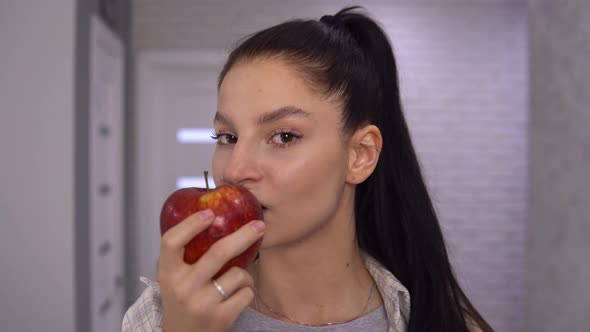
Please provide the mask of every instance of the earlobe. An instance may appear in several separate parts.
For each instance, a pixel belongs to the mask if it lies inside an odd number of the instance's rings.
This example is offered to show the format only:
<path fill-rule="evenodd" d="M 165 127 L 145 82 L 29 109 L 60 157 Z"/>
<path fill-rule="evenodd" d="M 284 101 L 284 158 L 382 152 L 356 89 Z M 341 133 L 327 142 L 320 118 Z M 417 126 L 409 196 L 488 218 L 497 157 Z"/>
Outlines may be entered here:
<path fill-rule="evenodd" d="M 371 175 L 377 165 L 382 147 L 382 137 L 379 128 L 373 125 L 368 125 L 357 130 L 350 141 L 349 168 L 347 178 L 347 182 L 351 184 L 358 184 L 363 182 Z"/>

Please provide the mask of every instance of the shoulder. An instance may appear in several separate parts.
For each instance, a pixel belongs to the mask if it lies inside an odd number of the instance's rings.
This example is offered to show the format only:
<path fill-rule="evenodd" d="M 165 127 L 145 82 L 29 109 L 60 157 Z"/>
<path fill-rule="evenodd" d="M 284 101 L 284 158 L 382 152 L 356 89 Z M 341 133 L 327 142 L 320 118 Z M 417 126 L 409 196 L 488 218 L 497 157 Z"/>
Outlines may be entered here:
<path fill-rule="evenodd" d="M 122 331 L 125 332 L 161 331 L 162 313 L 162 307 L 159 286 L 157 283 L 143 277 L 139 279 L 148 286 L 142 293 L 140 297 L 136 301 L 127 311 L 124 316 L 122 324 Z"/>
<path fill-rule="evenodd" d="M 390 331 L 406 331 L 409 324 L 411 303 L 409 292 L 393 274 L 389 270 L 373 257 L 362 251 L 362 255 L 366 268 L 373 278 L 384 302 L 384 306 L 387 314 L 387 318 L 390 326 Z"/>

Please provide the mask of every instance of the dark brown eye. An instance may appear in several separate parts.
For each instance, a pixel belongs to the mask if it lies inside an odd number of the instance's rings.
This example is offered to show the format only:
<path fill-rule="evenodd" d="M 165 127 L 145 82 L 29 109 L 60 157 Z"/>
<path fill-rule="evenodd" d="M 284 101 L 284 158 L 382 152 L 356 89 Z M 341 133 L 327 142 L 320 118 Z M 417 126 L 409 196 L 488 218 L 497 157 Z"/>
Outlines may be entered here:
<path fill-rule="evenodd" d="M 299 138 L 299 136 L 289 132 L 280 132 L 282 133 L 277 133 L 273 135 L 271 139 L 272 143 L 282 146 L 287 145 L 294 142 L 295 140 Z"/>
<path fill-rule="evenodd" d="M 291 142 L 294 138 L 294 135 L 293 135 L 289 133 L 282 133 L 280 134 L 281 142 L 283 143 L 287 143 Z"/>
<path fill-rule="evenodd" d="M 237 141 L 238 140 L 236 136 L 232 135 L 226 135 L 226 139 L 228 144 L 235 144 Z"/>
<path fill-rule="evenodd" d="M 212 136 L 213 139 L 217 141 L 217 143 L 221 145 L 234 144 L 237 142 L 237 138 L 235 135 L 227 134 L 216 134 Z"/>

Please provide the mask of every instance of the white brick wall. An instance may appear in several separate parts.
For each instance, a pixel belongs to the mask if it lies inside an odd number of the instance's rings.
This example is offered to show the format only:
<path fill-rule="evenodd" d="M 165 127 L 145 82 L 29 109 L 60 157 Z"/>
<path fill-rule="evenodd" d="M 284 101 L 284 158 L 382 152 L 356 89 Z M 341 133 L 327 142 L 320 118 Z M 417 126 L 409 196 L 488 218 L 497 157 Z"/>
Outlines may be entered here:
<path fill-rule="evenodd" d="M 356 1 L 364 6 L 383 24 L 391 39 L 398 59 L 403 99 L 408 122 L 446 235 L 451 255 L 460 280 L 472 300 L 497 331 L 515 332 L 524 330 L 527 150 L 527 91 L 526 8 L 522 1 L 458 1 L 382 1 Z M 133 35 L 136 53 L 146 50 L 191 49 L 227 50 L 239 37 L 294 17 L 317 17 L 336 12 L 351 1 L 280 1 L 262 0 L 242 1 L 138 0 L 134 2 Z"/>

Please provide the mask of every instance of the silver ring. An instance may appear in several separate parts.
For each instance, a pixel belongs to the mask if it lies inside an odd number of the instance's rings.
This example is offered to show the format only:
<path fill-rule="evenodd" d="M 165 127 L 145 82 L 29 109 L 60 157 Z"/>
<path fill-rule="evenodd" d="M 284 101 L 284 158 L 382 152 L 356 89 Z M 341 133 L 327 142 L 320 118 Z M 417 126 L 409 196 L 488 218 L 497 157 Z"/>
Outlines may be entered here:
<path fill-rule="evenodd" d="M 227 299 L 227 296 L 224 290 L 220 284 L 214 279 L 212 279 L 212 282 L 215 287 L 224 300 Z"/>

